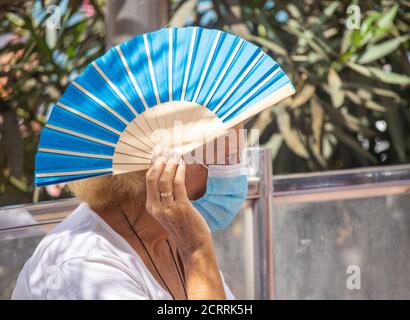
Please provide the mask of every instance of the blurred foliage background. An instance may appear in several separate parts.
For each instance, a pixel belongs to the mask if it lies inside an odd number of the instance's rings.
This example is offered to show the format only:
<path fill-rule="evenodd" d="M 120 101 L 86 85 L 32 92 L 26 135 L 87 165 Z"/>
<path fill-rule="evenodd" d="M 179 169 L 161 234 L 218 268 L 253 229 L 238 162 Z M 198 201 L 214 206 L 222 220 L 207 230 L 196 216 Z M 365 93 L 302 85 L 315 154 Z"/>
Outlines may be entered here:
<path fill-rule="evenodd" d="M 170 2 L 170 26 L 196 25 L 230 31 L 260 46 L 277 61 L 290 76 L 297 90 L 297 94 L 255 117 L 246 125 L 260 130 L 259 144 L 271 148 L 274 161 L 273 170 L 275 174 L 354 168 L 354 167 L 408 163 L 410 158 L 410 111 L 409 107 L 410 65 L 410 1 L 318 1 L 310 0 L 288 1 L 256 0 L 175 0 Z M 77 75 L 90 62 L 104 52 L 104 1 L 0 1 L 0 122 L 1 134 L 0 179 L 1 205 L 59 198 L 67 195 L 63 185 L 36 189 L 33 184 L 33 169 L 36 144 L 50 104 L 60 96 L 69 81 Z M 47 29 L 48 18 L 54 13 L 46 11 L 54 3 L 61 9 L 61 27 L 54 33 Z"/>
<path fill-rule="evenodd" d="M 33 182 L 34 158 L 41 129 L 46 120 L 47 113 L 52 102 L 57 100 L 63 92 L 69 81 L 75 77 L 85 66 L 104 52 L 104 17 L 102 11 L 103 1 L 17 1 L 0 1 L 0 121 L 1 131 L 0 181 L 1 205 L 52 199 L 65 196 L 64 186 L 50 186 L 46 188 L 35 188 Z M 56 9 L 61 16 L 59 27 L 51 25 L 54 21 L 47 20 L 55 13 Z M 57 4 L 58 8 L 52 7 Z"/>
<path fill-rule="evenodd" d="M 180 14 L 177 10 L 170 22 L 179 25 L 186 23 L 186 16 L 190 16 L 189 24 L 222 29 L 236 33 L 262 47 L 287 70 L 297 90 L 297 95 L 262 113 L 248 124 L 261 130 L 260 143 L 272 149 L 274 173 L 287 173 L 341 169 L 364 166 L 408 163 L 410 158 L 410 125 L 409 94 L 410 76 L 409 43 L 410 1 L 264 1 L 260 0 L 246 1 L 220 0 L 199 2 L 189 0 L 178 2 Z"/>

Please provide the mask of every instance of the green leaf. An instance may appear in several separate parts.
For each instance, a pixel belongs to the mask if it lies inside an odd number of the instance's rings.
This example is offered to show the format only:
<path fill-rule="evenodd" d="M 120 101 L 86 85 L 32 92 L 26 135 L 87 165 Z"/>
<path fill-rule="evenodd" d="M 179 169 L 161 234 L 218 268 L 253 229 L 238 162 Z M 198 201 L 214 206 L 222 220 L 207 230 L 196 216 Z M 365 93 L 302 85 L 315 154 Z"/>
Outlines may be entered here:
<path fill-rule="evenodd" d="M 288 3 L 286 7 L 292 17 L 299 19 L 301 18 L 301 13 L 297 6 L 291 3 Z"/>
<path fill-rule="evenodd" d="M 363 38 L 361 32 L 359 30 L 355 29 L 351 34 L 351 44 L 352 42 L 353 46 L 358 47 L 361 45 Z"/>
<path fill-rule="evenodd" d="M 24 192 L 28 192 L 28 187 L 26 178 L 24 177 L 20 179 L 12 175 L 8 177 L 10 183 L 21 191 Z"/>
<path fill-rule="evenodd" d="M 268 39 L 261 37 L 253 36 L 251 39 L 256 42 L 260 45 L 265 47 L 275 53 L 279 55 L 286 56 L 288 54 L 286 50 L 274 42 Z"/>
<path fill-rule="evenodd" d="M 332 103 L 334 107 L 338 108 L 342 106 L 344 102 L 344 91 L 342 88 L 342 81 L 340 77 L 336 71 L 332 68 L 330 68 L 328 74 L 329 93 L 331 97 Z"/>
<path fill-rule="evenodd" d="M 380 69 L 373 67 L 368 67 L 359 65 L 352 62 L 347 62 L 347 66 L 359 73 L 365 76 L 375 79 L 379 80 L 386 83 L 402 85 L 410 85 L 410 77 L 401 74 L 390 72 L 386 72 Z"/>
<path fill-rule="evenodd" d="M 9 12 L 7 13 L 6 14 L 6 18 L 11 22 L 17 26 L 22 27 L 25 25 L 25 20 L 19 16 L 13 13 Z"/>
<path fill-rule="evenodd" d="M 180 6 L 178 10 L 175 12 L 168 25 L 170 27 L 184 27 L 186 23 L 187 17 L 194 15 L 196 15 L 195 9 L 197 4 L 197 0 L 188 0 Z"/>
<path fill-rule="evenodd" d="M 308 30 L 307 30 L 303 32 L 299 30 L 299 24 L 293 19 L 289 19 L 287 25 L 283 27 L 286 31 L 297 36 L 300 43 L 302 41 L 306 43 L 322 57 L 326 59 L 326 60 L 330 60 L 327 54 L 323 48 L 319 45 L 316 42 L 313 38 L 315 38 L 315 34 Z"/>
<path fill-rule="evenodd" d="M 332 16 L 339 5 L 341 3 L 338 1 L 334 1 L 323 11 L 323 15 L 321 16 L 321 20 L 324 17 L 328 18 Z M 324 21 L 320 21 L 322 22 Z"/>
<path fill-rule="evenodd" d="M 291 103 L 292 109 L 298 108 L 308 102 L 313 96 L 316 90 L 316 87 L 310 84 L 305 84 L 303 88 L 297 92 L 297 93 L 291 101 Z"/>
<path fill-rule="evenodd" d="M 334 127 L 332 131 L 329 131 L 334 134 L 340 142 L 348 146 L 354 151 L 360 155 L 367 159 L 372 163 L 374 164 L 378 164 L 378 161 L 375 156 L 363 149 L 359 142 L 354 139 L 349 135 L 345 133 L 340 129 L 336 127 Z"/>
<path fill-rule="evenodd" d="M 394 99 L 396 103 L 400 103 L 402 99 L 401 98 L 399 94 L 391 90 L 386 89 L 384 88 L 376 87 L 372 85 L 367 85 L 362 83 L 354 82 L 344 82 L 343 84 L 343 88 L 346 89 L 351 89 L 349 88 L 358 89 L 363 89 L 368 91 L 375 95 L 382 96 L 380 97 L 385 97 Z"/>
<path fill-rule="evenodd" d="M 388 29 L 392 24 L 397 14 L 397 13 L 399 6 L 400 5 L 396 4 L 390 8 L 386 13 L 382 14 L 380 19 L 377 21 L 377 25 L 381 28 L 384 29 Z"/>
<path fill-rule="evenodd" d="M 353 31 L 350 29 L 345 29 L 343 35 L 343 37 L 341 41 L 340 50 L 340 54 L 343 54 L 347 52 L 351 46 L 352 42 L 352 35 Z"/>
<path fill-rule="evenodd" d="M 360 64 L 365 64 L 374 61 L 383 57 L 387 55 L 397 49 L 401 44 L 409 39 L 409 35 L 404 35 L 406 36 L 401 36 L 384 42 L 373 46 L 368 47 L 364 53 L 360 57 L 357 62 Z"/>
<path fill-rule="evenodd" d="M 318 17 L 318 18 L 315 22 L 309 29 L 313 32 L 314 32 L 318 31 L 323 24 L 333 15 L 340 3 L 339 1 L 334 1 L 328 5 L 323 11 L 322 15 Z"/>
<path fill-rule="evenodd" d="M 57 30 L 55 29 L 48 29 L 47 27 L 45 34 L 46 34 L 46 38 L 45 38 L 48 48 L 53 49 L 55 48 L 57 41 Z"/>
<path fill-rule="evenodd" d="M 276 159 L 277 156 L 283 143 L 283 137 L 279 134 L 273 134 L 270 138 L 268 142 L 263 146 L 271 149 L 272 153 L 272 159 Z"/>
<path fill-rule="evenodd" d="M 311 125 L 313 136 L 313 148 L 316 154 L 319 155 L 321 154 L 322 136 L 323 127 L 325 116 L 324 110 L 323 109 L 319 102 L 316 98 L 314 98 L 310 100 L 311 117 L 312 117 L 311 121 Z"/>
<path fill-rule="evenodd" d="M 372 14 L 371 14 L 367 17 L 366 17 L 361 26 L 360 32 L 364 35 L 369 32 L 374 22 L 380 18 L 381 14 L 382 13 L 377 12 Z"/>
<path fill-rule="evenodd" d="M 290 115 L 284 110 L 277 114 L 277 123 L 281 133 L 287 145 L 294 153 L 303 158 L 308 159 L 309 157 L 308 153 L 298 134 L 291 126 Z"/>

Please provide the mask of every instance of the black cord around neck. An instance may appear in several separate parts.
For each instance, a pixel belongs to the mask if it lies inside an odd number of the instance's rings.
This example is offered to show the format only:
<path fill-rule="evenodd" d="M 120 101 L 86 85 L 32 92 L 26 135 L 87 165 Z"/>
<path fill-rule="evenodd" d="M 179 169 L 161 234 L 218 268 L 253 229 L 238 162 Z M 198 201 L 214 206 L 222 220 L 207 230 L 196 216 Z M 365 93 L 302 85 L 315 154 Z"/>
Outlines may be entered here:
<path fill-rule="evenodd" d="M 159 277 L 163 283 L 174 300 L 176 300 L 175 296 L 172 293 L 155 264 L 149 252 L 144 243 L 138 234 L 132 226 L 127 216 L 122 208 L 119 204 L 117 204 L 129 227 L 137 238 L 143 247 L 150 261 Z M 188 298 L 184 282 L 181 275 L 172 251 L 172 249 L 168 240 L 169 239 L 165 240 L 167 241 L 171 254 L 172 258 L 182 285 L 185 293 L 186 299 L 188 299 Z"/>

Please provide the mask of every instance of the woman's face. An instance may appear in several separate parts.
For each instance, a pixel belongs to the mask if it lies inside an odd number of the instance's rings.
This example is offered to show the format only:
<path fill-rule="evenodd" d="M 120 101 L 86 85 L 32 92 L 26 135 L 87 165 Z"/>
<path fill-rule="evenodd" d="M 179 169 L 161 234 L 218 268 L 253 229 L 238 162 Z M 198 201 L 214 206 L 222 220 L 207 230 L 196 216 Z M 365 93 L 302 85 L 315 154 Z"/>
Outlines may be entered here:
<path fill-rule="evenodd" d="M 187 164 L 186 169 L 186 187 L 189 200 L 195 200 L 201 198 L 205 193 L 207 186 L 208 169 L 203 164 Z M 241 147 L 239 137 L 240 131 L 243 127 L 243 123 L 233 128 L 237 139 L 237 143 L 230 147 L 229 142 L 225 138 L 224 152 L 218 152 L 217 144 L 215 141 L 213 151 L 214 153 L 213 162 L 207 162 L 206 165 L 213 164 L 223 164 L 221 163 L 229 164 L 229 157 L 234 155 L 234 160 L 239 161 L 239 156 Z M 143 188 L 141 184 L 145 183 L 145 172 L 141 171 L 137 171 L 116 176 L 121 178 L 122 185 L 126 186 L 131 195 L 135 195 Z M 206 159 L 206 151 L 211 149 L 208 145 L 203 147 L 203 158 Z M 122 190 L 121 194 L 125 194 L 125 190 Z"/>
<path fill-rule="evenodd" d="M 206 190 L 208 170 L 203 166 L 199 164 L 191 164 L 186 166 L 186 176 L 185 181 L 188 197 L 191 200 L 195 200 L 200 198 L 204 195 Z"/>
<path fill-rule="evenodd" d="M 202 197 L 205 194 L 207 185 L 208 169 L 204 166 L 200 164 L 188 164 L 186 168 L 186 187 L 189 200 L 195 200 Z M 231 128 L 235 130 L 236 136 L 235 134 L 237 140 L 231 151 L 229 142 L 226 138 L 223 151 L 217 149 L 215 142 L 214 144 L 214 160 L 213 164 L 220 164 L 225 163 L 227 166 L 229 163 L 229 159 L 233 154 L 237 161 L 239 161 L 240 149 L 242 148 L 240 138 L 240 129 L 243 129 L 243 124 L 241 124 Z M 206 151 L 210 149 L 209 146 L 204 146 L 204 159 L 206 159 Z M 213 163 L 207 163 L 208 165 Z"/>

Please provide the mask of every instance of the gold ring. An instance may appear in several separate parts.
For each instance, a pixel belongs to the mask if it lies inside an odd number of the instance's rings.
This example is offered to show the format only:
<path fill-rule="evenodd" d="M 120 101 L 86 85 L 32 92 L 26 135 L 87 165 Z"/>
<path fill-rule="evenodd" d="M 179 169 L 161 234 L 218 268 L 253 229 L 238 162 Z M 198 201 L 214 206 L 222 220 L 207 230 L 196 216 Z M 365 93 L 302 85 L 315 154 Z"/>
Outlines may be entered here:
<path fill-rule="evenodd" d="M 173 192 L 166 192 L 162 193 L 161 191 L 160 196 L 163 198 L 168 198 L 173 196 Z"/>

